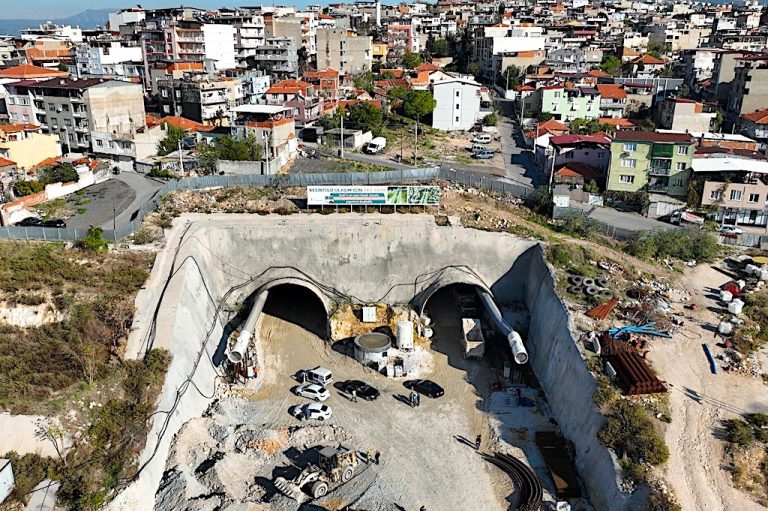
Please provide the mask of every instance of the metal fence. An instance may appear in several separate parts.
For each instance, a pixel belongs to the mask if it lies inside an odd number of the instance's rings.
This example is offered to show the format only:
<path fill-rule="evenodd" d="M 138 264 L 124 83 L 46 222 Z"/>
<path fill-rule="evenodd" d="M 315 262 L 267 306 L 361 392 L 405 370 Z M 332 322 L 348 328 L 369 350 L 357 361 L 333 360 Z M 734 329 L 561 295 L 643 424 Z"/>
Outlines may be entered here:
<path fill-rule="evenodd" d="M 640 235 L 642 231 L 635 231 L 616 227 L 604 223 L 589 217 L 586 211 L 578 208 L 562 207 L 555 206 L 553 209 L 553 219 L 565 219 L 577 217 L 582 219 L 592 229 L 612 238 L 628 241 L 636 238 Z"/>
<path fill-rule="evenodd" d="M 726 235 L 720 234 L 718 237 L 718 241 L 722 244 L 746 247 L 761 248 L 761 249 L 768 248 L 768 236 L 749 233 L 744 233 L 736 235 Z"/>

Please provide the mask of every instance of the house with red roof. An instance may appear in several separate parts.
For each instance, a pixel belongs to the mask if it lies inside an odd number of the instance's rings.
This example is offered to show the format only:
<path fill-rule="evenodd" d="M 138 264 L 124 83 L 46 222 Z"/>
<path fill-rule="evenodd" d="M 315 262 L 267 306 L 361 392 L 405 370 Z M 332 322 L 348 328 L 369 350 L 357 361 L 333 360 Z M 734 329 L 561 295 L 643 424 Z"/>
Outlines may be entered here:
<path fill-rule="evenodd" d="M 323 102 L 323 98 L 316 93 L 315 85 L 307 82 L 296 80 L 282 80 L 274 84 L 266 91 L 265 96 L 267 104 L 272 105 L 282 105 L 286 107 L 293 108 L 295 112 L 294 119 L 295 123 L 300 127 L 310 124 L 318 119 L 324 113 Z"/>
<path fill-rule="evenodd" d="M 611 154 L 611 139 L 605 134 L 582 135 L 574 134 L 550 136 L 548 140 L 548 147 L 537 147 L 537 160 L 544 162 L 544 168 L 550 171 L 563 165 L 576 163 L 586 165 L 595 170 L 593 178 L 601 175 L 600 183 L 604 182 L 610 162 Z"/>
<path fill-rule="evenodd" d="M 19 124 L 0 124 L 0 157 L 11 161 L 21 169 L 31 168 L 47 158 L 61 156 L 61 150 L 58 134 L 44 134 L 41 127 L 33 124 L 21 123 Z"/>
<path fill-rule="evenodd" d="M 624 117 L 625 112 L 628 102 L 627 94 L 622 85 L 618 84 L 599 84 L 595 86 L 600 93 L 600 113 L 602 117 L 615 118 L 620 118 Z"/>
<path fill-rule="evenodd" d="M 760 141 L 764 144 L 768 144 L 768 108 L 767 108 L 744 114 L 740 116 L 737 125 L 737 130 L 753 139 Z"/>
<path fill-rule="evenodd" d="M 660 71 L 666 67 L 669 62 L 669 60 L 665 58 L 658 58 L 646 53 L 629 61 L 632 71 L 632 75 L 638 78 L 651 78 L 657 75 Z"/>
<path fill-rule="evenodd" d="M 60 71 L 57 69 L 50 69 L 28 64 L 22 64 L 24 65 L 15 66 L 0 70 L 0 80 L 6 79 L 19 80 L 34 80 L 38 81 L 58 77 L 68 77 L 69 73 L 65 71 Z"/>

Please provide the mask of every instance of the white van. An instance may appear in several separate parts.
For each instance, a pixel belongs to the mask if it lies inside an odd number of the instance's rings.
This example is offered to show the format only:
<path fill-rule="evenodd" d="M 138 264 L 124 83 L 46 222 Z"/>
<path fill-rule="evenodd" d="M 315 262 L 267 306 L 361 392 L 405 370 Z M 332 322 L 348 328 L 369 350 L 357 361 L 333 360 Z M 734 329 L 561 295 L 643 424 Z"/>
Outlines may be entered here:
<path fill-rule="evenodd" d="M 471 147 L 471 151 L 473 154 L 486 151 L 486 146 L 482 144 L 474 143 Z"/>
<path fill-rule="evenodd" d="M 364 151 L 370 154 L 375 154 L 381 152 L 386 146 L 386 139 L 383 137 L 375 137 L 367 144 Z"/>
<path fill-rule="evenodd" d="M 486 133 L 483 133 L 476 135 L 472 140 L 473 143 L 484 144 L 486 144 L 490 143 L 493 139 L 491 135 Z"/>
<path fill-rule="evenodd" d="M 306 370 L 299 373 L 299 381 L 303 383 L 314 383 L 325 386 L 330 385 L 333 381 L 332 372 L 328 369 L 321 367 L 317 367 L 310 370 Z"/>

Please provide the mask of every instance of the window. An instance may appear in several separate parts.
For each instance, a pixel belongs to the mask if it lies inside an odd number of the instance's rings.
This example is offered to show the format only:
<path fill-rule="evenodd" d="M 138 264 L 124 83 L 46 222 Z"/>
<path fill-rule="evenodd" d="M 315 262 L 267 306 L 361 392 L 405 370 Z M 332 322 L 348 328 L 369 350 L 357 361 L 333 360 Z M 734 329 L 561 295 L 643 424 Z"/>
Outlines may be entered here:
<path fill-rule="evenodd" d="M 688 146 L 677 146 L 677 154 L 680 155 L 687 155 L 689 150 Z"/>
<path fill-rule="evenodd" d="M 626 168 L 636 168 L 637 162 L 637 160 L 635 159 L 623 158 L 625 159 L 621 159 L 621 167 Z"/>
<path fill-rule="evenodd" d="M 57 126 L 58 128 L 58 122 L 57 118 L 51 118 L 50 122 L 51 122 L 52 127 L 56 128 Z"/>
<path fill-rule="evenodd" d="M 114 148 L 114 143 L 113 141 L 109 141 L 108 146 L 109 144 L 109 148 Z"/>
<path fill-rule="evenodd" d="M 620 183 L 629 184 L 633 184 L 634 182 L 635 176 L 631 175 L 620 175 Z"/>
<path fill-rule="evenodd" d="M 735 201 L 741 201 L 742 199 L 742 191 L 740 190 L 731 190 L 730 193 L 730 200 Z"/>
<path fill-rule="evenodd" d="M 672 181 L 672 186 L 678 187 L 682 187 L 683 183 L 683 179 L 681 178 L 677 178 Z"/>
<path fill-rule="evenodd" d="M 460 110 L 460 104 L 456 104 L 455 107 L 456 105 L 456 110 Z"/>
<path fill-rule="evenodd" d="M 460 97 L 460 91 L 457 90 L 455 93 L 455 95 L 457 98 Z"/>
<path fill-rule="evenodd" d="M 458 123 L 460 118 L 459 117 L 458 115 L 456 118 L 455 116 L 455 122 Z"/>
<path fill-rule="evenodd" d="M 70 119 L 65 119 L 64 122 L 65 126 L 70 127 L 72 126 L 72 123 Z"/>
<path fill-rule="evenodd" d="M 9 118 L 10 120 L 15 121 L 17 117 L 17 114 L 12 112 L 10 113 L 9 114 Z"/>
<path fill-rule="evenodd" d="M 99 147 L 102 147 L 103 145 L 103 141 L 101 139 L 97 139 L 96 141 L 96 145 Z"/>
<path fill-rule="evenodd" d="M 554 95 L 555 98 L 560 98 L 560 92 L 555 92 Z"/>
<path fill-rule="evenodd" d="M 680 171 L 685 171 L 687 167 L 686 163 L 684 162 L 677 162 L 676 167 L 677 170 Z"/>
<path fill-rule="evenodd" d="M 67 104 L 63 104 L 62 106 L 64 111 L 69 111 L 70 109 L 69 105 Z"/>
<path fill-rule="evenodd" d="M 55 107 L 54 103 L 48 103 L 48 110 L 53 111 L 55 111 Z"/>
<path fill-rule="evenodd" d="M 28 122 L 29 120 L 29 115 L 27 114 L 23 114 L 22 117 L 24 122 Z"/>
<path fill-rule="evenodd" d="M 168 90 L 166 89 L 162 89 L 161 92 L 162 97 L 168 97 Z"/>
<path fill-rule="evenodd" d="M 711 190 L 710 193 L 710 200 L 714 200 L 717 201 L 721 200 L 722 196 L 722 192 L 719 188 L 715 190 Z"/>
<path fill-rule="evenodd" d="M 7 100 L 8 104 L 12 104 L 11 105 L 15 104 L 15 99 L 12 97 L 8 97 Z"/>
<path fill-rule="evenodd" d="M 751 193 L 750 192 L 748 201 L 751 203 L 758 203 L 759 201 L 759 194 L 755 193 Z"/>

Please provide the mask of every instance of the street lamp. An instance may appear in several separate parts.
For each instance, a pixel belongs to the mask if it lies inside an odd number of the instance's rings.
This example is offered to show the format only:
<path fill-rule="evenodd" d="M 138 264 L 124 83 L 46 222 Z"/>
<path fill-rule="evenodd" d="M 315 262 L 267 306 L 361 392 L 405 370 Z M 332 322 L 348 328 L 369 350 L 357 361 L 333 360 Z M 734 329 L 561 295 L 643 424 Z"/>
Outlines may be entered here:
<path fill-rule="evenodd" d="M 340 127 L 341 131 L 340 158 L 344 160 L 344 147 L 345 143 L 344 132 L 344 121 L 345 117 L 349 114 L 345 111 L 342 112 L 341 121 L 341 125 Z"/>

